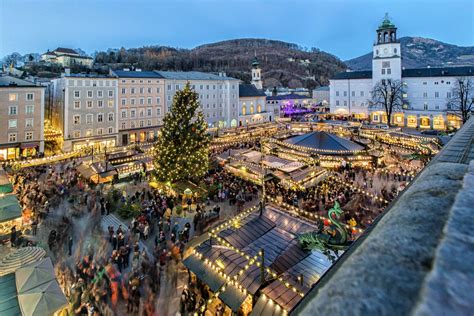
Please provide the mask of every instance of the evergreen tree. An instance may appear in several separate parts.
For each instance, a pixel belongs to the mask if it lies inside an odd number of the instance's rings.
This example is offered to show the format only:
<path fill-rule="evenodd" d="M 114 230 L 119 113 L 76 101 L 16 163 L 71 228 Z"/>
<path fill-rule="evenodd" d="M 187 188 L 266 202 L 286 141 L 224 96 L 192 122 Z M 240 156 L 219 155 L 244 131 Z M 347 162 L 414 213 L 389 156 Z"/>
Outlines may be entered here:
<path fill-rule="evenodd" d="M 210 141 L 206 128 L 206 123 L 202 112 L 199 108 L 198 94 L 192 90 L 188 82 L 183 90 L 176 92 L 171 109 L 165 116 L 164 121 L 164 125 L 155 148 L 155 158 L 154 162 L 157 181 L 174 183 L 181 180 L 198 180 L 203 177 L 208 170 L 208 148 Z"/>

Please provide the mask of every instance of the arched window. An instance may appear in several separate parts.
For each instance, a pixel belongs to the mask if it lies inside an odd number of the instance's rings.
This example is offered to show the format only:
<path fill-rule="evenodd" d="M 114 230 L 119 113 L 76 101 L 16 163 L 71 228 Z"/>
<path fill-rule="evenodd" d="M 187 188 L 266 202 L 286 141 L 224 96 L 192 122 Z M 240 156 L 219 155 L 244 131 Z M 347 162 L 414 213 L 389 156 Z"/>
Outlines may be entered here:
<path fill-rule="evenodd" d="M 384 42 L 387 43 L 389 42 L 389 37 L 388 32 L 385 32 L 384 35 Z"/>
<path fill-rule="evenodd" d="M 382 34 L 380 33 L 378 33 L 378 43 L 381 43 L 382 41 Z"/>
<path fill-rule="evenodd" d="M 379 50 L 377 48 L 376 53 L 377 57 L 379 54 Z"/>
<path fill-rule="evenodd" d="M 394 54 L 397 54 L 397 48 L 394 48 Z"/>
<path fill-rule="evenodd" d="M 261 105 L 259 103 L 257 106 L 257 113 L 261 113 L 262 109 Z"/>
<path fill-rule="evenodd" d="M 395 33 L 393 32 L 391 32 L 391 41 L 394 42 L 395 40 Z"/>
<path fill-rule="evenodd" d="M 245 103 L 243 103 L 242 108 L 242 115 L 246 115 L 247 109 Z"/>
<path fill-rule="evenodd" d="M 254 112 L 254 107 L 252 103 L 250 106 L 250 114 L 253 114 Z"/>

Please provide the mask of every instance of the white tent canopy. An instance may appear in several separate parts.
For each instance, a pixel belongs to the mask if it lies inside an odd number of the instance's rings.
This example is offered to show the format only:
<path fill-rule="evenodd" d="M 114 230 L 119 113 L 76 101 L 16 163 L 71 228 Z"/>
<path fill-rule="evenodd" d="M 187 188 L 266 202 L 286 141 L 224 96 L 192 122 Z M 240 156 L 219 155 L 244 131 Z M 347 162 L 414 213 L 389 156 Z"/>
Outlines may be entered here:
<path fill-rule="evenodd" d="M 67 305 L 67 301 L 56 280 L 52 280 L 29 290 L 18 295 L 18 300 L 23 316 L 36 315 L 34 316 L 46 315 L 50 315 Z"/>
<path fill-rule="evenodd" d="M 43 283 L 56 279 L 53 266 L 50 258 L 46 258 L 44 259 L 30 264 L 18 269 L 15 274 L 16 278 L 16 284 L 18 293 L 20 294 L 33 288 Z"/>
<path fill-rule="evenodd" d="M 15 272 L 16 270 L 25 265 L 32 263 L 41 259 L 45 256 L 46 253 L 45 250 L 39 247 L 26 247 L 17 249 L 10 253 L 4 258 L 0 262 L 0 276 Z"/>
<path fill-rule="evenodd" d="M 51 315 L 67 305 L 67 300 L 59 286 L 54 273 L 54 269 L 50 258 L 46 258 L 30 264 L 16 270 L 15 275 L 19 304 L 23 316 L 36 316 Z"/>

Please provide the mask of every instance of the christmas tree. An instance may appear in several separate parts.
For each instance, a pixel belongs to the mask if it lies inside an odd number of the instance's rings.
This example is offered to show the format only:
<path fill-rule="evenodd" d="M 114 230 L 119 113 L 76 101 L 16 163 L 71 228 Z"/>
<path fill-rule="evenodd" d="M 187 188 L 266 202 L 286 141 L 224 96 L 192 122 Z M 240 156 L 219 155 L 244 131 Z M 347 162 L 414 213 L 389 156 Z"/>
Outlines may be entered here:
<path fill-rule="evenodd" d="M 208 147 L 210 140 L 206 130 L 206 124 L 202 112 L 199 108 L 198 94 L 192 90 L 188 82 L 182 91 L 176 91 L 171 109 L 165 116 L 164 121 L 164 125 L 155 147 L 155 158 L 154 162 L 156 175 L 158 181 L 167 183 L 168 182 L 174 183 L 181 180 L 198 180 L 203 177 L 208 170 Z"/>

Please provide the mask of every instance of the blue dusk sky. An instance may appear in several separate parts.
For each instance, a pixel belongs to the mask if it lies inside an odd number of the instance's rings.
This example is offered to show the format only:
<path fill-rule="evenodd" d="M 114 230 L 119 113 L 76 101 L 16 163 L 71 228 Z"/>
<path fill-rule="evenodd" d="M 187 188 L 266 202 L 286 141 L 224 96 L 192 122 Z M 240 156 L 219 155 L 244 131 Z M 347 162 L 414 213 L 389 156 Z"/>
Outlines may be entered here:
<path fill-rule="evenodd" d="M 162 45 L 186 48 L 192 48 L 202 44 L 237 38 L 263 38 L 281 40 L 295 43 L 304 47 L 315 47 L 333 54 L 344 60 L 370 52 L 375 35 L 375 30 L 387 11 L 398 28 L 398 35 L 427 37 L 462 46 L 474 46 L 474 0 L 279 0 L 77 0 L 0 0 L 0 57 L 13 52 L 25 53 L 36 52 L 41 53 L 59 46 L 84 49 L 88 54 L 109 48 L 136 47 L 147 45 Z"/>

